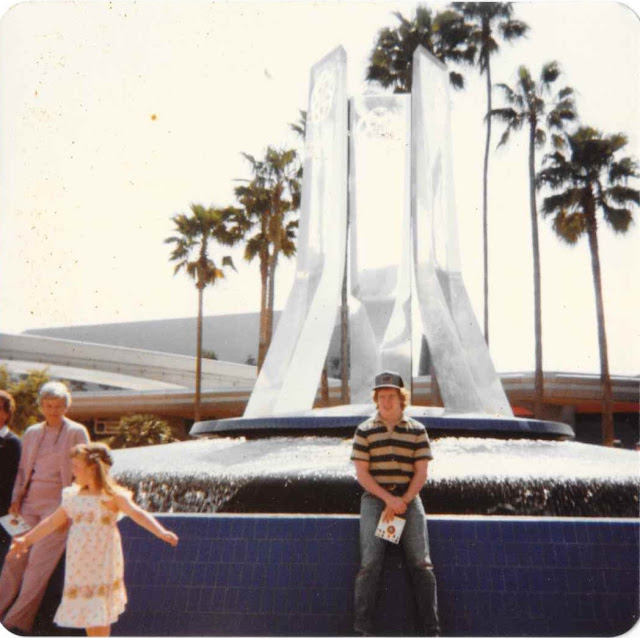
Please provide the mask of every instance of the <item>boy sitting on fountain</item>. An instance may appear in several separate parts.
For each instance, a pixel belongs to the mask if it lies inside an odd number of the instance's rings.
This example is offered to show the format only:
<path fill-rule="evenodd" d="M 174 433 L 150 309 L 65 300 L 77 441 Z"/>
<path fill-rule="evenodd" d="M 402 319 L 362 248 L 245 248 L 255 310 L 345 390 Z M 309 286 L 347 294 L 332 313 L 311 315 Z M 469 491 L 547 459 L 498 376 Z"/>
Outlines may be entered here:
<path fill-rule="evenodd" d="M 432 456 L 425 426 L 403 414 L 409 397 L 401 376 L 392 372 L 384 372 L 376 376 L 373 392 L 373 400 L 377 408 L 376 415 L 359 425 L 355 433 L 351 458 L 355 463 L 357 479 L 364 490 L 361 500 L 360 519 L 360 545 L 361 565 L 355 581 L 355 631 L 362 635 L 372 635 L 375 601 L 383 565 L 387 541 L 375 536 L 379 521 L 391 522 L 396 515 L 406 520 L 400 540 L 411 575 L 421 627 L 427 637 L 439 634 L 435 576 L 430 558 L 425 513 L 419 494 L 427 478 L 427 465 Z"/>

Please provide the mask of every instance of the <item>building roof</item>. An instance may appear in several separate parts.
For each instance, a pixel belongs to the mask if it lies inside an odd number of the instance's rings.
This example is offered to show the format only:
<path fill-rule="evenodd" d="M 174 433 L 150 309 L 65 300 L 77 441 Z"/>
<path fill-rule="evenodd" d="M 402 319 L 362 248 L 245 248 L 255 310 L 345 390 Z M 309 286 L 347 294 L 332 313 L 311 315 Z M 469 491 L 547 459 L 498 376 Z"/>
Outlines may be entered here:
<path fill-rule="evenodd" d="M 117 418 L 126 413 L 154 411 L 169 415 L 192 417 L 195 358 L 185 354 L 128 346 L 122 342 L 154 345 L 158 348 L 183 349 L 187 340 L 192 343 L 196 319 L 177 319 L 154 322 L 135 322 L 102 326 L 83 326 L 35 331 L 20 335 L 0 334 L 0 363 L 16 374 L 23 374 L 31 369 L 47 367 L 53 377 L 85 383 L 89 391 L 75 392 L 71 416 L 75 418 Z M 202 361 L 202 418 L 212 419 L 241 416 L 256 378 L 256 367 L 236 361 L 244 357 L 252 324 L 257 321 L 257 313 L 205 318 L 206 331 L 218 335 L 219 343 L 226 347 L 214 346 L 217 354 L 228 352 L 237 359 L 229 361 L 206 359 Z M 599 374 L 544 371 L 545 404 L 559 414 L 564 408 L 583 413 L 597 413 L 601 410 Z M 529 416 L 534 390 L 534 372 L 512 372 L 499 375 L 516 416 Z M 613 375 L 614 411 L 631 413 L 639 411 L 640 377 Z M 413 378 L 412 400 L 415 405 L 433 405 L 430 376 Z M 330 406 L 340 403 L 339 381 L 331 379 L 330 384 Z M 222 339 L 233 333 L 244 338 Z M 42 336 L 45 332 L 59 337 Z M 61 338 L 63 334 L 76 338 Z M 102 343 L 91 340 L 104 339 Z"/>

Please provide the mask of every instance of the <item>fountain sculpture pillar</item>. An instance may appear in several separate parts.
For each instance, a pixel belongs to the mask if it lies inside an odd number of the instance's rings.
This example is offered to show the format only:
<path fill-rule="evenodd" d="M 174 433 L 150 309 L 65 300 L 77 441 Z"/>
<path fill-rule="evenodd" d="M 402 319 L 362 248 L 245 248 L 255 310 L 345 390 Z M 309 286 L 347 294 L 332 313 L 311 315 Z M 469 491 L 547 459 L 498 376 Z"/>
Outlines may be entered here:
<path fill-rule="evenodd" d="M 427 342 L 446 411 L 513 416 L 472 309 L 461 275 L 453 175 L 448 76 L 444 65 L 420 46 L 414 54 L 412 95 L 365 95 L 348 100 L 346 90 L 346 53 L 340 46 L 311 68 L 300 223 L 294 283 L 244 416 L 263 417 L 311 410 L 338 313 L 345 266 L 345 247 L 349 241 L 350 402 L 368 403 L 372 378 L 381 368 L 397 370 L 407 380 L 412 378 L 412 336 L 419 332 Z"/>

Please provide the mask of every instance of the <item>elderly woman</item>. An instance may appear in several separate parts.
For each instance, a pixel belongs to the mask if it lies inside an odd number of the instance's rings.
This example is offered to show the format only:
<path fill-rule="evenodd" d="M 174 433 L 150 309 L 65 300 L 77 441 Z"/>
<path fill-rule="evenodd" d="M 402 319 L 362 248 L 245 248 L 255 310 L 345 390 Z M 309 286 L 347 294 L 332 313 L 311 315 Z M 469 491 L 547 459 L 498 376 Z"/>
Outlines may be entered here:
<path fill-rule="evenodd" d="M 9 511 L 13 514 L 21 514 L 27 523 L 32 527 L 51 514 L 60 505 L 62 489 L 72 483 L 72 471 L 70 451 L 75 445 L 89 442 L 89 436 L 84 426 L 64 417 L 71 404 L 71 396 L 66 386 L 59 382 L 50 382 L 43 385 L 38 396 L 39 406 L 45 420 L 27 429 L 23 435 L 21 456 Z M 30 633 L 50 577 L 64 550 L 67 530 L 60 530 L 34 544 L 28 553 L 18 557 L 8 555 L 0 575 L 0 618 L 4 626 L 15 633 L 26 634 Z"/>

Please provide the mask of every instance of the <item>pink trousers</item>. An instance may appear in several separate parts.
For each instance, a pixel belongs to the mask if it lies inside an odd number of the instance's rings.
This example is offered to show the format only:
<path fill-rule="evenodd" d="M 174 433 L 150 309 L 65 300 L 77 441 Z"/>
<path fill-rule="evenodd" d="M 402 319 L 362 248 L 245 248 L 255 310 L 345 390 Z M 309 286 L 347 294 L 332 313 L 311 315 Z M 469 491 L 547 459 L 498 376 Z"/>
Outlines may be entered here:
<path fill-rule="evenodd" d="M 65 549 L 67 529 L 54 532 L 33 545 L 30 550 L 19 558 L 7 555 L 0 576 L 0 617 L 4 626 L 9 629 L 16 628 L 26 633 L 31 632 L 36 614 L 39 608 L 50 578 Z M 22 505 L 21 514 L 32 527 L 55 511 L 60 503 L 61 486 L 38 488 L 34 485 Z"/>

